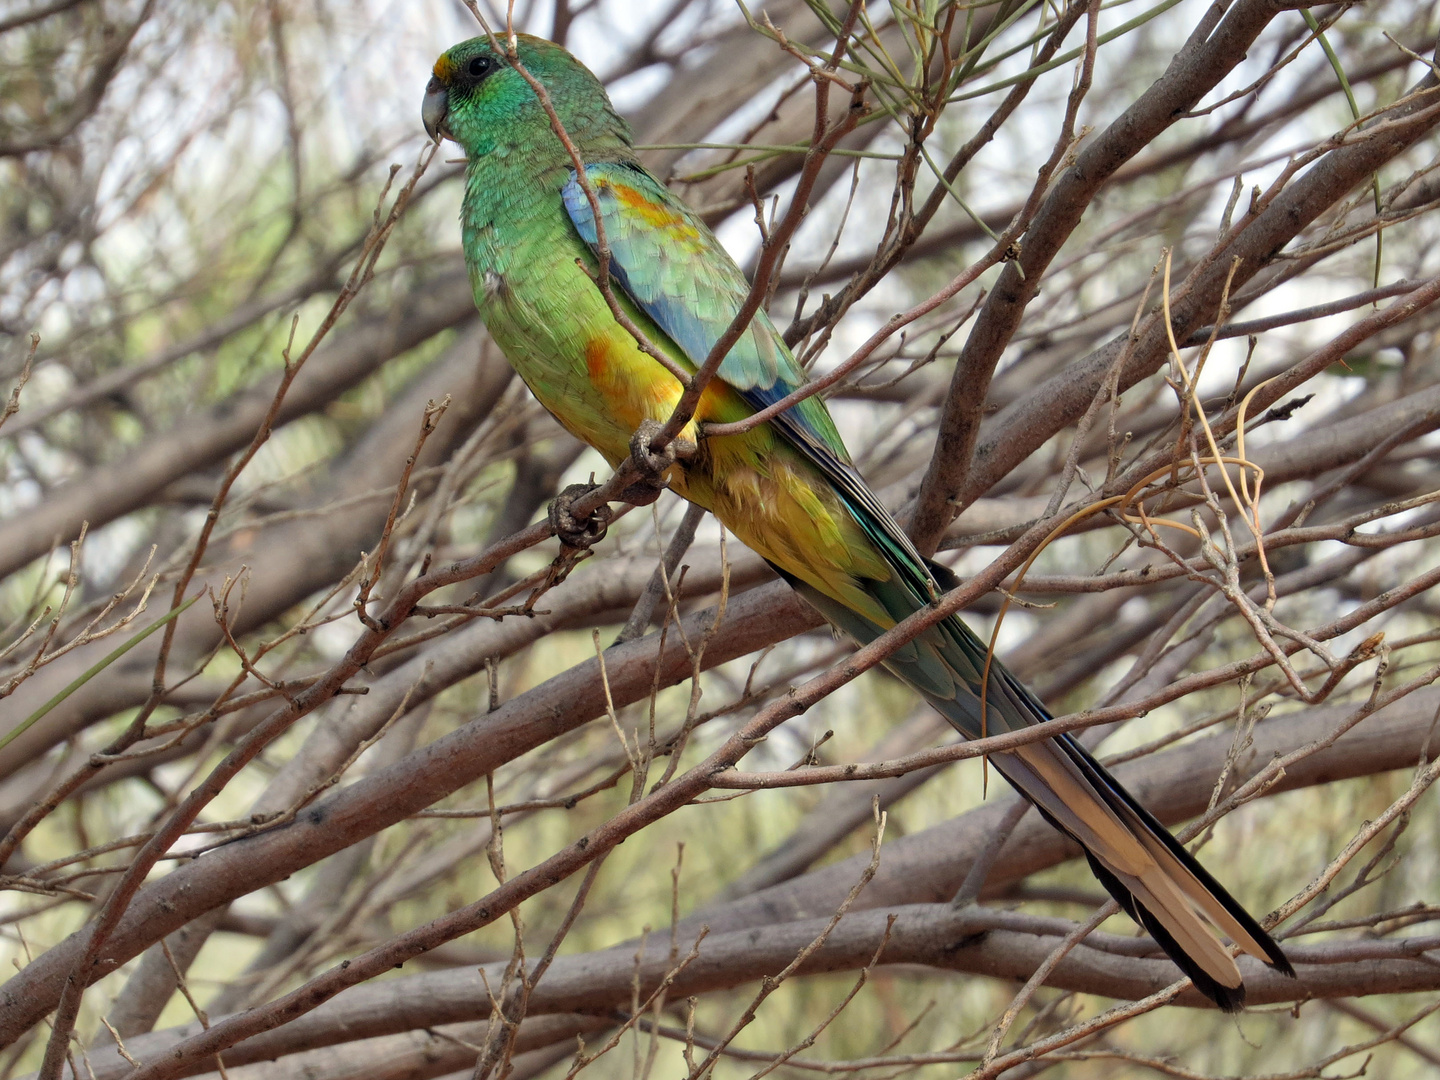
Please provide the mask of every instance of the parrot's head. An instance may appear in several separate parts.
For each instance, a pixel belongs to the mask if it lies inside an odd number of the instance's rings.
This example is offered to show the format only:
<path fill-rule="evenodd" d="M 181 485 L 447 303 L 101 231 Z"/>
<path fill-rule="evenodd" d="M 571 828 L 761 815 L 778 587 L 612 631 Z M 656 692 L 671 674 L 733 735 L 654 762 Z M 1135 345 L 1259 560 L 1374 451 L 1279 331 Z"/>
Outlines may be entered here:
<path fill-rule="evenodd" d="M 505 55 L 505 38 L 497 36 L 498 52 L 487 35 L 456 44 L 437 60 L 425 93 L 421 116 L 431 139 L 452 138 L 473 158 L 501 146 L 533 146 L 539 141 L 555 145 L 549 120 L 531 86 Z M 596 138 L 617 137 L 629 143 L 628 126 L 614 111 L 602 85 L 582 63 L 559 45 L 528 35 L 516 35 L 518 63 L 544 87 L 569 137 L 582 149 Z"/>

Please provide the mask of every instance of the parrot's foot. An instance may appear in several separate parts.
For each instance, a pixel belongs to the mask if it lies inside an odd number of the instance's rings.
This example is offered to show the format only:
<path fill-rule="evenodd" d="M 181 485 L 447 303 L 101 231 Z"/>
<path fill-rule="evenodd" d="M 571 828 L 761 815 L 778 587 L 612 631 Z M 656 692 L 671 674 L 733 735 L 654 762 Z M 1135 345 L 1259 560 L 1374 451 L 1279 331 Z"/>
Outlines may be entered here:
<path fill-rule="evenodd" d="M 652 503 L 667 486 L 666 472 L 679 461 L 692 456 L 696 450 L 696 444 L 684 438 L 675 438 L 659 452 L 651 450 L 651 443 L 664 427 L 661 423 L 650 418 L 642 421 L 629 442 L 630 459 L 641 475 L 641 480 L 625 489 L 619 497 L 637 506 Z"/>
<path fill-rule="evenodd" d="M 571 509 L 574 502 L 598 488 L 593 482 L 569 485 L 560 492 L 550 504 L 548 512 L 549 521 L 557 536 L 565 546 L 579 550 L 586 550 L 605 537 L 612 515 L 609 505 L 602 504 L 583 519 L 575 517 Z"/>

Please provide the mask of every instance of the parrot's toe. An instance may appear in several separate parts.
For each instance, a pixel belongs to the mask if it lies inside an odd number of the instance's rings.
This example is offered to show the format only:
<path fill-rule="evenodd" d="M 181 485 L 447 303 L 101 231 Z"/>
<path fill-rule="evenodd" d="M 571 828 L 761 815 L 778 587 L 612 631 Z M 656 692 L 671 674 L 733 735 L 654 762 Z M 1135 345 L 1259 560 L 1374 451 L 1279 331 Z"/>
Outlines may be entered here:
<path fill-rule="evenodd" d="M 602 504 L 584 518 L 577 518 L 571 510 L 575 501 L 594 490 L 599 485 L 591 484 L 573 484 L 562 490 L 550 504 L 548 512 L 549 521 L 556 535 L 565 546 L 582 550 L 590 548 L 605 537 L 612 515 L 609 505 Z"/>
<path fill-rule="evenodd" d="M 647 419 L 642 421 L 631 438 L 629 446 L 631 461 L 647 480 L 661 481 L 666 473 L 676 462 L 692 455 L 696 448 L 692 441 L 678 437 L 673 439 L 658 451 L 652 449 L 652 443 L 664 428 L 657 420 Z"/>
<path fill-rule="evenodd" d="M 651 504 L 668 485 L 667 472 L 678 462 L 696 453 L 696 444 L 684 438 L 675 438 L 657 452 L 651 445 L 664 427 L 654 419 L 645 419 L 638 427 L 629 443 L 630 461 L 640 474 L 640 480 L 626 488 L 619 497 L 636 506 Z"/>

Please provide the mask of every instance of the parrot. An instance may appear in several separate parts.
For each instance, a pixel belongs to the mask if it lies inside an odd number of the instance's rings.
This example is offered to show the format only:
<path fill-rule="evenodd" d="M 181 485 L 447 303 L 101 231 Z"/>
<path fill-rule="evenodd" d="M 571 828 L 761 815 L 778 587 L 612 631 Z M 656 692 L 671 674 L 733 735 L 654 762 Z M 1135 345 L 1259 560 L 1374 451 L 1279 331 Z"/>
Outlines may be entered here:
<path fill-rule="evenodd" d="M 545 92 L 584 169 L 585 185 L 535 90 L 498 39 L 488 34 L 454 45 L 435 62 L 422 102 L 422 121 L 431 140 L 457 142 L 465 155 L 461 217 L 462 243 L 475 300 L 490 335 L 536 398 L 563 426 L 615 466 L 646 448 L 636 438 L 667 420 L 685 388 L 671 369 L 696 372 L 746 301 L 751 285 L 704 221 L 639 162 L 629 128 L 592 72 L 561 46 L 534 36 L 514 35 L 514 57 Z M 764 559 L 838 631 L 863 645 L 929 604 L 956 581 L 950 570 L 925 558 L 859 475 L 822 400 L 813 395 L 744 432 L 706 437 L 705 425 L 737 422 L 785 398 L 806 381 L 800 367 L 762 307 L 726 355 L 676 442 L 688 453 L 662 461 L 664 484 L 705 510 Z M 1074 739 L 1066 733 L 988 757 L 1000 774 L 1050 822 L 1080 844 L 1097 879 L 1206 997 L 1228 1013 L 1244 1006 L 1244 983 L 1226 937 L 1240 950 L 1292 978 L 1295 972 L 1279 946 L 1179 842 Z M 920 694 L 967 739 L 1021 729 L 1052 718 L 1035 696 L 999 662 L 986 663 L 988 647 L 957 616 L 934 624 L 888 658 L 886 668 Z M 657 362 L 614 315 L 596 280 L 601 229 L 611 254 L 608 271 L 615 303 L 673 365 Z"/>

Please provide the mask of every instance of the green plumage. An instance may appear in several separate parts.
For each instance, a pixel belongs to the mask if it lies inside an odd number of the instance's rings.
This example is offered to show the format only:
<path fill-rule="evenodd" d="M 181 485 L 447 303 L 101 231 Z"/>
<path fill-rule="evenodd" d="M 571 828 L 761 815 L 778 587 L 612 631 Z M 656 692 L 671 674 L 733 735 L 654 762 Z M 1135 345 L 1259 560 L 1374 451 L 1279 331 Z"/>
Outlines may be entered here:
<path fill-rule="evenodd" d="M 667 420 L 682 389 L 676 378 L 643 352 L 616 322 L 591 279 L 599 239 L 591 204 L 537 97 L 521 76 L 481 38 L 454 47 L 439 60 L 425 102 L 426 127 L 449 135 L 467 151 L 462 239 L 478 306 L 498 344 L 544 406 L 567 428 L 618 464 L 642 420 Z M 927 563 L 858 475 L 819 396 L 742 435 L 704 438 L 696 425 L 687 430 L 699 453 L 669 473 L 673 488 L 706 508 L 769 562 L 834 625 L 859 642 L 867 642 L 931 602 L 946 572 Z M 518 59 L 544 86 L 584 163 L 609 248 L 617 298 L 633 321 L 683 369 L 694 371 L 730 323 L 749 292 L 744 276 L 705 225 L 637 162 L 626 126 L 591 73 L 558 46 L 522 36 Z M 1052 821 L 1082 843 L 1098 876 L 1208 996 L 1227 1009 L 1244 999 L 1238 968 L 1216 938 L 1221 931 L 1257 958 L 1288 971 L 1284 956 L 1252 918 L 1075 742 L 1064 736 L 991 757 L 997 768 Z M 1049 718 L 1043 707 L 998 661 L 991 665 L 982 709 L 986 648 L 958 618 L 934 625 L 891 657 L 887 666 L 929 700 L 967 738 L 1018 730 Z M 781 399 L 804 380 L 787 347 L 763 311 L 726 357 L 697 410 L 696 423 L 734 421 Z"/>

